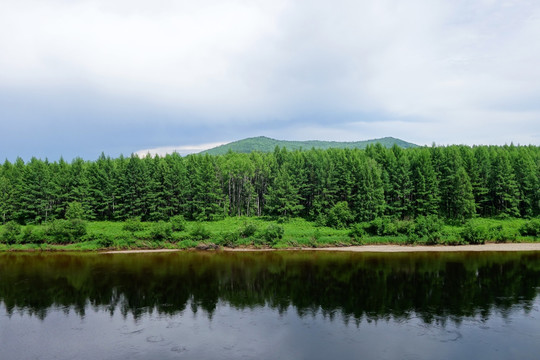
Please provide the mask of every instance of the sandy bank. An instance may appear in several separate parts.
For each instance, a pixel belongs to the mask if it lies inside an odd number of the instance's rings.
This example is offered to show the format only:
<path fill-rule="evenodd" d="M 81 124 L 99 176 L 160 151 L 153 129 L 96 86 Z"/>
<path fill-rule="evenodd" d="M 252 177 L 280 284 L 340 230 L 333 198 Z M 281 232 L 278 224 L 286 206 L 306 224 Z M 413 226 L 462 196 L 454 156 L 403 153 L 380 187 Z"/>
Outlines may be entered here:
<path fill-rule="evenodd" d="M 499 251 L 503 252 L 514 251 L 540 251 L 540 243 L 504 243 L 502 244 L 468 245 L 452 246 L 411 246 L 389 245 L 370 245 L 360 246 L 338 247 L 312 248 L 298 248 L 284 249 L 282 250 L 325 251 L 358 252 L 383 252 L 387 253 L 398 252 L 476 252 Z M 153 249 L 151 250 L 131 250 L 109 251 L 102 252 L 105 254 L 116 253 L 146 253 L 183 251 L 178 249 Z M 276 249 L 233 248 L 225 248 L 221 251 L 240 252 L 275 251 Z"/>
<path fill-rule="evenodd" d="M 338 251 L 361 252 L 475 252 L 498 251 L 540 251 L 540 243 L 504 243 L 502 244 L 465 245 L 455 246 L 410 246 L 388 245 L 369 245 L 363 246 L 337 247 L 310 249 L 313 250 Z"/>

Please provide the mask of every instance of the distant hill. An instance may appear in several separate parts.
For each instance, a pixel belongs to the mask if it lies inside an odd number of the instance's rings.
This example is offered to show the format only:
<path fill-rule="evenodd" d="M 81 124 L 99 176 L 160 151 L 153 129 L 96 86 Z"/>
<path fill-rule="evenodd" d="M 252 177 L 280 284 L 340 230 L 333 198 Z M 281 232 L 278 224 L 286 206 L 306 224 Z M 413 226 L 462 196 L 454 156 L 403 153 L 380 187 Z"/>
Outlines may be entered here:
<path fill-rule="evenodd" d="M 292 141 L 278 140 L 262 136 L 239 140 L 226 144 L 201 152 L 202 153 L 207 153 L 211 155 L 219 155 L 226 154 L 229 150 L 240 153 L 249 153 L 254 151 L 263 152 L 273 152 L 276 146 L 287 148 L 289 150 L 308 150 L 312 148 L 324 149 L 333 148 L 356 148 L 363 149 L 368 145 L 378 143 L 386 147 L 391 147 L 395 144 L 403 148 L 409 148 L 418 147 L 418 145 L 391 137 L 387 137 L 376 139 L 352 142 L 320 141 L 316 140 L 304 141 Z"/>

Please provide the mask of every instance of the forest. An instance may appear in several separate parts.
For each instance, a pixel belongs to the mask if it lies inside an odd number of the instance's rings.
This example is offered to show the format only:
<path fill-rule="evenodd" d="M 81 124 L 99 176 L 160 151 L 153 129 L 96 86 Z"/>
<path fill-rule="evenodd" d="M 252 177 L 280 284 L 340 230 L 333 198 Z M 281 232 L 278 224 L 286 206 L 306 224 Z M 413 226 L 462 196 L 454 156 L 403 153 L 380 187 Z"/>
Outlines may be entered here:
<path fill-rule="evenodd" d="M 364 149 L 315 149 L 304 151 L 292 151 L 277 147 L 270 153 L 253 152 L 248 154 L 229 152 L 224 155 L 193 154 L 183 157 L 175 153 L 162 157 L 136 156 L 112 158 L 102 154 L 96 161 L 85 161 L 79 158 L 67 163 L 62 159 L 52 162 L 35 158 L 25 163 L 21 158 L 12 163 L 6 160 L 0 168 L 0 224 L 47 224 L 60 219 L 77 218 L 90 221 L 123 221 L 136 219 L 143 222 L 167 221 L 179 215 L 189 221 L 212 221 L 235 217 L 257 218 L 262 217 L 284 221 L 291 218 L 302 218 L 320 225 L 336 228 L 349 228 L 355 224 L 387 219 L 394 221 L 421 219 L 427 217 L 440 219 L 452 223 L 462 223 L 472 218 L 534 218 L 540 216 L 540 146 L 436 146 L 405 149 L 395 146 L 388 148 L 376 143 Z"/>

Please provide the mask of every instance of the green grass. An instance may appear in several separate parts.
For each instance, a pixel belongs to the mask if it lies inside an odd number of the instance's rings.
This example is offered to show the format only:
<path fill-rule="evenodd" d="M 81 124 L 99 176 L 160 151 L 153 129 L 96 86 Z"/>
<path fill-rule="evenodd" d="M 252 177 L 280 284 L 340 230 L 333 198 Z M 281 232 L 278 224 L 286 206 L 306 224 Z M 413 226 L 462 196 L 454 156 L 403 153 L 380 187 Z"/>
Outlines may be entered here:
<path fill-rule="evenodd" d="M 337 229 L 326 227 L 298 218 L 282 221 L 266 218 L 231 217 L 222 220 L 209 222 L 186 222 L 185 229 L 171 233 L 164 238 L 156 238 L 157 223 L 144 222 L 134 231 L 127 231 L 123 222 L 88 222 L 86 228 L 87 234 L 68 244 L 59 244 L 46 235 L 46 225 L 33 225 L 32 231 L 42 234 L 43 238 L 39 238 L 36 243 L 26 243 L 30 240 L 24 238 L 25 226 L 21 226 L 21 233 L 7 244 L 3 236 L 5 226 L 0 226 L 0 251 L 85 251 L 139 249 L 191 249 L 201 244 L 236 247 L 271 248 L 279 249 L 303 247 L 322 247 L 379 244 L 425 244 L 426 240 L 422 238 L 411 239 L 405 231 L 392 235 L 370 235 L 366 233 L 356 238 L 352 237 L 349 229 Z M 506 219 L 481 218 L 472 220 L 472 227 L 482 229 L 480 242 L 539 242 L 538 236 L 521 236 L 519 230 L 529 220 L 521 219 Z M 466 243 L 463 237 L 464 225 L 445 224 L 440 231 L 436 244 L 457 245 Z"/>

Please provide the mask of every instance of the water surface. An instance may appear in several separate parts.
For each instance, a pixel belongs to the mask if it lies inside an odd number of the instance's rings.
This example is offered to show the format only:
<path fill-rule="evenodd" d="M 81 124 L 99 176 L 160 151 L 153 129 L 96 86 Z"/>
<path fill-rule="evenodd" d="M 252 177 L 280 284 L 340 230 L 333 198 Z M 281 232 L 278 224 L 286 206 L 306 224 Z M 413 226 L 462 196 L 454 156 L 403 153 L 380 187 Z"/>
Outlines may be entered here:
<path fill-rule="evenodd" d="M 303 252 L 228 253 L 197 252 L 125 254 L 0 254 L 0 352 L 2 359 L 264 359 L 447 359 L 451 358 L 502 359 L 514 358 L 535 359 L 540 351 L 540 253 L 403 253 L 383 254 Z"/>

